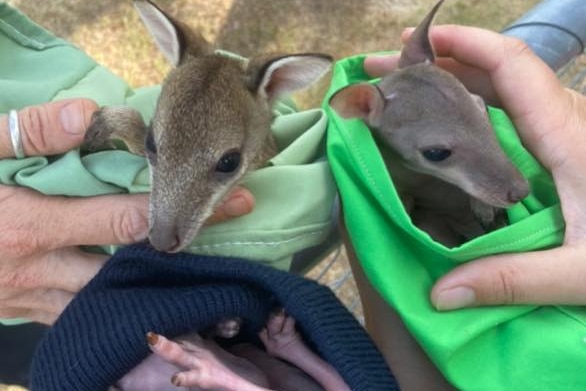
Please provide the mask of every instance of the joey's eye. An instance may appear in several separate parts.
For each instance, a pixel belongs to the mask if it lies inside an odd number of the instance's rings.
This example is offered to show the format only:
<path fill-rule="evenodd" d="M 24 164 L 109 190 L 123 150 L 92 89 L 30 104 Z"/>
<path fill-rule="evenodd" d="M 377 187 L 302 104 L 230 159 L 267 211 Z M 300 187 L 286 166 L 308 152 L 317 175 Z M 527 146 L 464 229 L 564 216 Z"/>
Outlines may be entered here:
<path fill-rule="evenodd" d="M 425 149 L 422 153 L 425 159 L 432 162 L 440 162 L 446 159 L 450 156 L 452 152 L 448 149 L 434 148 L 426 150 Z"/>
<path fill-rule="evenodd" d="M 145 149 L 148 154 L 155 155 L 157 152 L 156 146 L 154 140 L 153 131 L 149 130 L 146 137 L 145 144 Z"/>
<path fill-rule="evenodd" d="M 216 166 L 216 171 L 222 173 L 231 173 L 237 170 L 240 165 L 241 159 L 241 153 L 235 149 L 224 154 L 219 160 Z"/>

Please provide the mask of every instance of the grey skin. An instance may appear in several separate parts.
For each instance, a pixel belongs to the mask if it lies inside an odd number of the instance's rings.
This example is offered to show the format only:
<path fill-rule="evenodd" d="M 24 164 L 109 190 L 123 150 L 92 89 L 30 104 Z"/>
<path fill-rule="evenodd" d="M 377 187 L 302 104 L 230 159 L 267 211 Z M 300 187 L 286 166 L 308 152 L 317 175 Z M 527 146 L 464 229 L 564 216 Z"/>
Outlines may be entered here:
<path fill-rule="evenodd" d="M 434 65 L 435 56 L 428 36 L 429 28 L 442 0 L 432 10 L 415 30 L 401 53 L 398 69 L 387 75 L 377 84 L 360 83 L 343 88 L 330 99 L 330 105 L 342 118 L 362 118 L 373 134 L 397 190 L 415 225 L 427 232 L 437 241 L 451 247 L 500 227 L 506 223 L 503 210 L 526 197 L 530 191 L 528 182 L 506 156 L 498 143 L 488 118 L 482 98 L 469 92 L 454 76 Z"/>
<path fill-rule="evenodd" d="M 174 342 L 149 332 L 148 340 L 153 353 L 110 388 L 109 391 L 260 391 L 351 391 L 333 367 L 319 357 L 308 348 L 296 331 L 293 319 L 281 312 L 273 315 L 268 319 L 266 327 L 260 334 L 265 350 L 248 343 L 236 345 L 225 351 L 211 338 L 203 338 L 195 333 L 180 337 Z M 235 328 L 231 325 L 228 336 L 233 336 Z M 222 323 L 234 324 L 234 320 L 228 320 Z M 189 376 L 182 379 L 178 373 Z M 217 329 L 227 329 L 222 324 Z"/>
<path fill-rule="evenodd" d="M 86 136 L 86 143 L 89 149 L 101 149 L 112 139 L 123 139 L 132 153 L 147 155 L 151 173 L 151 187 L 149 219 L 149 239 L 152 245 L 160 251 L 177 252 L 189 245 L 219 202 L 248 172 L 265 164 L 269 158 L 276 154 L 276 146 L 270 130 L 272 115 L 271 107 L 277 98 L 307 86 L 317 80 L 329 70 L 333 58 L 324 54 L 258 55 L 246 60 L 216 53 L 208 42 L 197 32 L 169 16 L 149 0 L 135 0 L 134 4 L 156 43 L 174 67 L 164 81 L 154 116 L 150 125 L 146 126 L 138 112 L 128 107 L 106 107 L 97 112 Z"/>

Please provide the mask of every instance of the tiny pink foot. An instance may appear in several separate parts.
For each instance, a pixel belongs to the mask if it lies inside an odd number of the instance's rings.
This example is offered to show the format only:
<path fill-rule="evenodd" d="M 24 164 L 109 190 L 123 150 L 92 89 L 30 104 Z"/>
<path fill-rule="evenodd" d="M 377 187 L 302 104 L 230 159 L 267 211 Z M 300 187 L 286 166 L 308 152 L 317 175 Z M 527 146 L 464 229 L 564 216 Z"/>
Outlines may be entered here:
<path fill-rule="evenodd" d="M 210 390 L 241 391 L 248 390 L 255 391 L 261 389 L 237 375 L 228 368 L 218 359 L 214 353 L 209 350 L 204 346 L 189 341 L 183 340 L 176 342 L 154 333 L 148 333 L 147 337 L 151 350 L 165 360 L 181 368 L 185 368 L 187 370 L 176 373 L 171 379 L 171 383 L 177 387 L 198 387 L 204 390 Z"/>
<path fill-rule="evenodd" d="M 304 343 L 300 335 L 295 328 L 295 320 L 282 311 L 271 315 L 265 328 L 259 333 L 259 337 L 265 346 L 266 351 L 273 356 L 290 361 L 295 352 L 298 352 L 300 348 L 304 348 Z"/>

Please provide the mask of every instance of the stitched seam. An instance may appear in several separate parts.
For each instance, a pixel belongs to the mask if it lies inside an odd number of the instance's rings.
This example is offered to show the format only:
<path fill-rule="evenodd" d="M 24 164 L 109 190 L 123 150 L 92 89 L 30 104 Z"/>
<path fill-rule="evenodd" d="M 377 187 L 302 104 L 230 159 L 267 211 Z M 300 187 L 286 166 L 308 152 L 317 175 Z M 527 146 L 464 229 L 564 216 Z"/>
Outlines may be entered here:
<path fill-rule="evenodd" d="M 18 37 L 26 41 L 34 44 L 35 48 L 39 49 L 43 49 L 47 46 L 43 43 L 32 38 L 31 37 L 24 34 L 13 25 L 8 23 L 4 20 L 0 19 L 0 24 L 5 27 L 11 32 L 15 33 Z"/>
<path fill-rule="evenodd" d="M 194 246 L 190 246 L 190 249 L 211 249 L 220 247 L 239 246 L 275 247 L 276 246 L 293 242 L 309 236 L 315 236 L 323 234 L 324 230 L 314 232 L 306 233 L 295 237 L 283 240 L 277 241 L 268 242 L 258 241 L 253 242 L 253 241 L 246 242 L 244 241 L 228 242 L 213 244 L 200 245 Z"/>
<path fill-rule="evenodd" d="M 555 227 L 551 228 L 543 228 L 527 236 L 518 239 L 511 242 L 504 243 L 496 245 L 486 246 L 459 254 L 457 255 L 467 256 L 474 255 L 478 253 L 483 253 L 486 251 L 491 250 L 490 253 L 496 253 L 500 249 L 501 249 L 516 245 L 516 244 L 531 240 L 538 236 L 540 236 L 543 234 L 550 234 L 560 229 L 560 227 Z"/>

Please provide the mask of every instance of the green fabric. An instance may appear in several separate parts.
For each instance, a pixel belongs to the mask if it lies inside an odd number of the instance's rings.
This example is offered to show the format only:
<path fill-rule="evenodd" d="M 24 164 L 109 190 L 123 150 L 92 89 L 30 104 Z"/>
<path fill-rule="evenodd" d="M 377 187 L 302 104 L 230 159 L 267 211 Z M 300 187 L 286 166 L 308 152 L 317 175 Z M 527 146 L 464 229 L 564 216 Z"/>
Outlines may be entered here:
<path fill-rule="evenodd" d="M 361 263 L 369 279 L 390 305 L 399 312 L 405 324 L 443 374 L 459 389 L 470 391 L 522 390 L 529 391 L 586 389 L 586 312 L 584 307 L 554 306 L 507 306 L 439 312 L 432 307 L 429 297 L 434 282 L 448 271 L 469 260 L 491 254 L 544 249 L 558 245 L 563 241 L 564 223 L 552 178 L 522 146 L 510 121 L 502 111 L 489 107 L 489 114 L 500 142 L 508 155 L 530 181 L 532 190 L 528 198 L 508 211 L 511 225 L 475 239 L 457 248 L 449 249 L 432 241 L 428 235 L 412 225 L 393 186 L 371 134 L 362 121 L 341 119 L 326 103 L 334 92 L 351 83 L 369 80 L 362 67 L 364 56 L 355 56 L 336 63 L 331 89 L 326 97 L 324 107 L 330 118 L 328 134 L 328 157 L 341 195 L 347 227 Z"/>
<path fill-rule="evenodd" d="M 331 208 L 336 190 L 325 155 L 325 135 L 327 120 L 321 108 L 298 113 L 290 103 L 281 102 L 275 109 L 276 118 L 272 128 L 281 151 L 268 166 L 250 174 L 243 184 L 252 191 L 256 200 L 255 210 L 246 216 L 206 228 L 187 250 L 200 254 L 246 257 L 259 260 L 280 269 L 288 269 L 293 255 L 298 251 L 321 243 L 332 229 Z M 159 91 L 158 86 L 133 90 L 124 82 L 71 44 L 50 34 L 4 3 L 0 4 L 0 113 L 34 104 L 74 97 L 94 98 L 100 105 L 129 105 L 139 110 L 147 121 L 152 116 Z M 110 151 L 81 155 L 78 149 L 57 157 L 36 157 L 19 160 L 7 159 L 0 161 L 0 183 L 30 187 L 46 194 L 57 194 L 69 196 L 87 196 L 118 193 L 149 192 L 148 166 L 145 159 L 122 151 Z M 107 246 L 106 251 L 112 253 L 116 248 Z"/>

